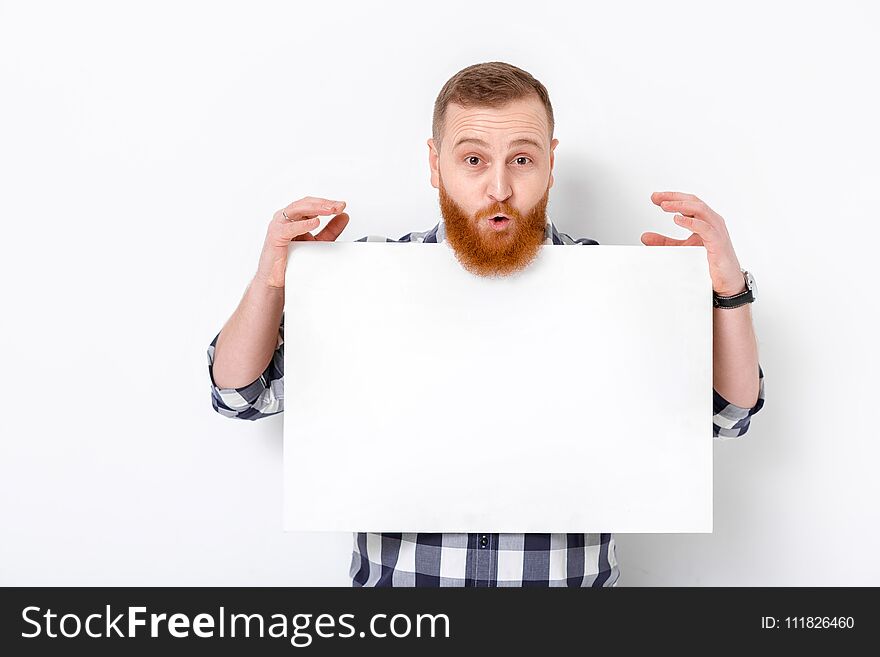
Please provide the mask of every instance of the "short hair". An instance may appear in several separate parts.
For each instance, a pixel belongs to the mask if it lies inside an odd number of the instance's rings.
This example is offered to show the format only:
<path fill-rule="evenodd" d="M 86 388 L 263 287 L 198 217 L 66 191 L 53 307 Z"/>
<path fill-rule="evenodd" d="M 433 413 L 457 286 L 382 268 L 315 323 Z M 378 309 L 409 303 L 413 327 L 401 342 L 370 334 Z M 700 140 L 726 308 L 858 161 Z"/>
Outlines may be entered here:
<path fill-rule="evenodd" d="M 449 103 L 455 103 L 465 107 L 484 107 L 499 108 L 513 101 L 536 95 L 545 107 L 549 125 L 549 136 L 552 142 L 554 127 L 554 115 L 548 92 L 544 85 L 525 70 L 504 62 L 494 61 L 475 64 L 460 70 L 447 81 L 441 90 L 434 104 L 432 129 L 434 144 L 439 153 L 441 145 L 441 136 L 445 125 L 446 111 Z"/>

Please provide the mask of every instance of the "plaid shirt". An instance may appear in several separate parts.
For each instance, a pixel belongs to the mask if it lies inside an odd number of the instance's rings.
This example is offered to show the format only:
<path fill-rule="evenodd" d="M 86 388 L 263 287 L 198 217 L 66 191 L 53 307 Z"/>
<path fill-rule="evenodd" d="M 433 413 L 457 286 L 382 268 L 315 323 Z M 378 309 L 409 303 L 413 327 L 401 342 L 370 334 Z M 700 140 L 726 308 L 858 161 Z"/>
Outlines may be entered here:
<path fill-rule="evenodd" d="M 614 537 L 611 533 L 592 534 L 426 533 L 362 533 L 354 533 L 350 575 L 354 586 L 616 586 L 619 576 Z M 219 388 L 214 382 L 212 369 L 218 333 L 210 343 L 207 352 L 213 409 L 225 417 L 254 420 L 282 412 L 284 404 L 284 316 L 282 312 L 276 349 L 272 360 L 258 379 L 242 388 Z M 747 432 L 751 418 L 764 405 L 764 374 L 759 364 L 759 398 L 752 408 L 740 407 L 728 402 L 713 388 L 713 438 L 723 440 L 739 437 Z M 430 230 L 409 233 L 396 240 L 381 236 L 370 235 L 354 241 L 439 243 L 445 239 L 445 226 L 442 220 Z M 587 238 L 575 239 L 561 232 L 548 220 L 543 244 L 566 245 L 598 245 L 597 241 Z"/>

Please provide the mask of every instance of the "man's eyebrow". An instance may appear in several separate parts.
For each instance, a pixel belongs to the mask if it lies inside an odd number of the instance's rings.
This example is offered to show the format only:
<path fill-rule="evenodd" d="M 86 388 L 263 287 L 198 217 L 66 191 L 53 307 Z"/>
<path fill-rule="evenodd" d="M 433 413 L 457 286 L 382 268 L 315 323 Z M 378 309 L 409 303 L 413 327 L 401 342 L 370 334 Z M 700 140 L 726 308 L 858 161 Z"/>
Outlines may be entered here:
<path fill-rule="evenodd" d="M 516 146 L 525 145 L 532 145 L 540 151 L 544 150 L 542 145 L 533 139 L 527 138 L 520 138 L 510 142 L 507 148 L 512 148 Z M 486 141 L 476 138 L 470 137 L 466 137 L 457 141 L 453 148 L 457 148 L 464 143 L 472 143 L 488 148 L 491 146 Z"/>

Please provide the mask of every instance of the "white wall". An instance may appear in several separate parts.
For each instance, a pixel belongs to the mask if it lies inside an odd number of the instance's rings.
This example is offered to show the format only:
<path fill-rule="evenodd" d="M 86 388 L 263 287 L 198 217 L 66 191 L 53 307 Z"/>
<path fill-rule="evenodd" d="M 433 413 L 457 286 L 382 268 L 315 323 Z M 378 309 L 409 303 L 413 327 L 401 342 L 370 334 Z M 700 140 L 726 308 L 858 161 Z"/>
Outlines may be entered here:
<path fill-rule="evenodd" d="M 0 470 L 0 584 L 219 585 L 349 584 L 350 534 L 285 534 L 281 528 L 281 415 L 252 423 L 222 418 L 211 409 L 205 350 L 235 306 L 255 268 L 267 224 L 275 210 L 307 194 L 347 200 L 351 222 L 341 239 L 430 229 L 439 217 L 437 191 L 430 186 L 426 155 L 433 102 L 442 84 L 460 68 L 479 61 L 504 60 L 529 70 L 549 88 L 556 115 L 556 183 L 551 193 L 550 215 L 564 231 L 608 244 L 637 244 L 645 229 L 686 236 L 648 197 L 656 189 L 695 192 L 725 218 L 741 263 L 756 274 L 759 298 L 753 309 L 765 376 L 766 404 L 743 439 L 715 444 L 715 532 L 711 535 L 618 535 L 623 585 L 880 585 L 878 515 L 877 360 L 870 335 L 876 335 L 878 184 L 877 9 L 872 3 L 837 3 L 832 10 L 802 3 L 737 3 L 722 10 L 697 2 L 573 4 L 509 2 L 418 4 L 249 3 L 226 7 L 213 3 L 3 3 L 0 7 L 0 196 L 3 293 Z"/>

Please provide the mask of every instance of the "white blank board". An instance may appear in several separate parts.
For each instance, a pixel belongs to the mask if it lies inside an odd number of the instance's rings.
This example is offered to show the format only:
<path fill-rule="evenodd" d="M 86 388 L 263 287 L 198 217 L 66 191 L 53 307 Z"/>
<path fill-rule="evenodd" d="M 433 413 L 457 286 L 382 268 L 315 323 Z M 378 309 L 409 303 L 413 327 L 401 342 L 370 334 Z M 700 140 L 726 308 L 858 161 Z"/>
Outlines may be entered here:
<path fill-rule="evenodd" d="M 284 526 L 286 530 L 397 532 L 712 532 L 712 289 L 704 247 L 544 245 L 530 266 L 510 277 L 480 278 L 462 268 L 448 243 L 294 242 L 290 248 L 285 301 Z"/>

